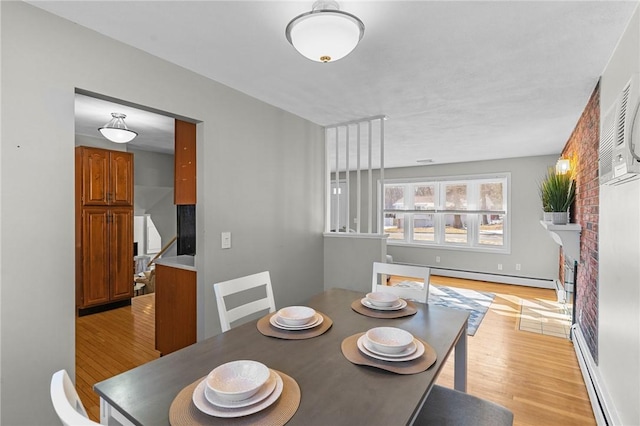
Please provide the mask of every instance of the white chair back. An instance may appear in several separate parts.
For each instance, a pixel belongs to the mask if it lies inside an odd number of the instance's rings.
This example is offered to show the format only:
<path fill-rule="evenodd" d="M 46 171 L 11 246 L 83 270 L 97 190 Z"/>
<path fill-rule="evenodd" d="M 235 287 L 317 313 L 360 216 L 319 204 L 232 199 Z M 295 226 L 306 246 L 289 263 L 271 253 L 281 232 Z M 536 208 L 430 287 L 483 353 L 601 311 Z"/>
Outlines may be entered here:
<path fill-rule="evenodd" d="M 51 397 L 54 408 L 63 425 L 68 426 L 95 426 L 100 424 L 90 420 L 87 415 L 86 411 L 67 372 L 63 369 L 53 374 L 51 381 L 50 390 Z"/>
<path fill-rule="evenodd" d="M 375 262 L 373 263 L 372 286 L 372 291 L 385 291 L 394 293 L 399 297 L 427 304 L 429 292 L 430 268 L 426 267 Z M 387 278 L 391 276 L 406 278 L 402 282 L 389 285 Z"/>
<path fill-rule="evenodd" d="M 231 329 L 231 323 L 255 313 L 269 309 L 270 314 L 275 312 L 275 304 L 269 271 L 259 273 L 218 283 L 213 285 L 219 314 L 222 331 L 225 332 Z M 246 303 L 231 309 L 227 309 L 227 305 L 224 297 L 261 286 L 265 286 L 266 297 Z"/>

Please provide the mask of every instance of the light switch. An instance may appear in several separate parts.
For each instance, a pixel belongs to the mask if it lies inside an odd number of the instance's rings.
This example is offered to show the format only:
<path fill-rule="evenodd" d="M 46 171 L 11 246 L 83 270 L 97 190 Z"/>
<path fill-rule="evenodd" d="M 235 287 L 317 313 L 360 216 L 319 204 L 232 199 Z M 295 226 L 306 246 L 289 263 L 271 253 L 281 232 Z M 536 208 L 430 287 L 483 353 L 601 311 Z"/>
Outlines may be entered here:
<path fill-rule="evenodd" d="M 229 232 L 222 232 L 221 235 L 221 248 L 223 249 L 227 249 L 231 248 L 231 233 Z"/>

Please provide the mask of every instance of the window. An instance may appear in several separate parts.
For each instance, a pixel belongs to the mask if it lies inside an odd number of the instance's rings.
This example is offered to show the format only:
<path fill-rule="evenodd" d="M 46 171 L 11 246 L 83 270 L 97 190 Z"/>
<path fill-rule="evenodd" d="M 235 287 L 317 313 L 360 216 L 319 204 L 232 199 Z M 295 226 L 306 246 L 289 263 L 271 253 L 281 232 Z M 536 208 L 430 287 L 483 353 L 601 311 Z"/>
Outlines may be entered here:
<path fill-rule="evenodd" d="M 386 180 L 384 187 L 384 232 L 389 234 L 389 244 L 398 244 L 436 246 L 445 248 L 503 252 L 508 252 L 509 247 L 507 199 L 509 174 L 469 177 L 451 177 L 428 181 L 414 181 Z"/>

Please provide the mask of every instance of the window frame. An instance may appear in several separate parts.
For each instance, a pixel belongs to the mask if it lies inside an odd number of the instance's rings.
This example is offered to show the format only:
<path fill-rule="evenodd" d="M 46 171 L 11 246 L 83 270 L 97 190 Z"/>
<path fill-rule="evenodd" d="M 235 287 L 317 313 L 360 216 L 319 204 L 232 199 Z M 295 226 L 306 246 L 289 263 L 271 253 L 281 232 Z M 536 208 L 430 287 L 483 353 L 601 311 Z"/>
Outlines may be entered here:
<path fill-rule="evenodd" d="M 510 254 L 511 240 L 511 176 L 509 172 L 499 173 L 453 176 L 384 179 L 384 188 L 379 181 L 380 194 L 383 198 L 380 204 L 380 212 L 385 218 L 387 214 L 402 215 L 403 229 L 403 239 L 388 238 L 387 243 L 391 245 L 479 252 L 490 253 Z M 500 246 L 481 243 L 482 239 L 480 234 L 482 217 L 489 214 L 502 216 L 502 242 Z M 481 184 L 500 182 L 503 186 L 502 190 L 503 204 L 501 210 L 487 209 L 480 209 Z M 458 214 L 465 215 L 466 231 L 466 242 L 446 242 L 446 214 Z M 414 229 L 414 215 L 433 215 L 434 231 L 434 241 L 416 240 Z M 446 209 L 446 185 L 461 185 L 467 185 L 466 204 L 466 209 Z M 416 186 L 427 186 L 434 185 L 434 209 L 423 209 L 407 208 L 407 206 L 415 207 L 413 203 Z M 403 186 L 404 200 L 404 209 L 384 209 L 386 190 L 388 186 Z"/>

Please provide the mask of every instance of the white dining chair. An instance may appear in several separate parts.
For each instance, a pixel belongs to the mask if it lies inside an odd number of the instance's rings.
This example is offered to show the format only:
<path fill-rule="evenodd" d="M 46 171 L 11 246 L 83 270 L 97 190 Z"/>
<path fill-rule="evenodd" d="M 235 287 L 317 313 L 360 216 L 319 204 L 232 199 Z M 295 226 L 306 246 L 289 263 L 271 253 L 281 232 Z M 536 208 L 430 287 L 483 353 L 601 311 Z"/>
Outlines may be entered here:
<path fill-rule="evenodd" d="M 275 304 L 269 271 L 259 273 L 218 283 L 213 285 L 219 314 L 222 331 L 225 332 L 231 329 L 231 323 L 261 311 L 275 312 Z M 265 296 L 249 302 L 245 302 L 229 309 L 225 297 L 241 292 L 264 286 Z"/>
<path fill-rule="evenodd" d="M 51 380 L 50 391 L 52 403 L 55 411 L 64 426 L 95 426 L 100 424 L 90 420 L 73 384 L 65 369 L 55 372 Z"/>
<path fill-rule="evenodd" d="M 427 304 L 429 292 L 430 268 L 418 266 L 375 262 L 373 263 L 372 286 L 372 291 L 382 291 L 391 292 L 402 298 Z M 390 276 L 404 278 L 401 282 L 392 284 L 389 280 Z"/>

